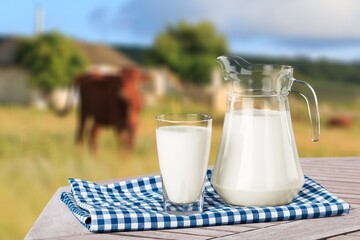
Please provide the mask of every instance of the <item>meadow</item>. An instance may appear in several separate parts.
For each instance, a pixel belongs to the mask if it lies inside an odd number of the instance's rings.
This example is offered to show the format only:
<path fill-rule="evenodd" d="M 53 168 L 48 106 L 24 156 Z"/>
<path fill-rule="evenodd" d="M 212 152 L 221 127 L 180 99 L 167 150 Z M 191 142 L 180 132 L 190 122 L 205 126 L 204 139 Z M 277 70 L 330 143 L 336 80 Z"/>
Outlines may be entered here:
<path fill-rule="evenodd" d="M 0 223 L 0 239 L 19 239 L 23 238 L 57 188 L 68 184 L 66 180 L 70 177 L 80 178 L 93 181 L 155 173 L 159 171 L 156 149 L 155 136 L 155 124 L 154 117 L 158 114 L 166 112 L 201 112 L 213 115 L 214 119 L 210 165 L 214 164 L 221 134 L 223 114 L 212 112 L 209 107 L 190 103 L 183 103 L 175 98 L 168 98 L 153 106 L 146 106 L 143 110 L 135 150 L 131 151 L 119 145 L 113 131 L 109 129 L 102 130 L 99 141 L 99 148 L 96 154 L 91 153 L 86 145 L 77 147 L 74 142 L 74 134 L 76 127 L 76 115 L 75 110 L 67 116 L 60 118 L 50 111 L 22 107 L 6 106 L 0 106 L 0 210 L 1 214 Z M 331 103 L 319 105 L 325 109 L 330 106 L 331 111 L 346 109 L 346 111 L 354 115 L 354 122 L 351 128 L 331 128 L 326 126 L 327 116 L 323 117 L 320 143 L 311 143 L 311 132 L 305 104 L 296 102 L 292 104 L 294 116 L 293 124 L 299 153 L 301 157 L 317 157 L 360 156 L 360 122 L 357 109 L 358 102 L 335 105 Z"/>

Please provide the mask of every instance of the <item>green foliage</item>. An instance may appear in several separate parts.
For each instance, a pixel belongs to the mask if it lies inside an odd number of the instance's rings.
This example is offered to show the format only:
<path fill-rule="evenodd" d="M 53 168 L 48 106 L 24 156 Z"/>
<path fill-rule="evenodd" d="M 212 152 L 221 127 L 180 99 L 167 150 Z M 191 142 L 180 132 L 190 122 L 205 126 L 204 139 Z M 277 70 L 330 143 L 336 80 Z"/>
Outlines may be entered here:
<path fill-rule="evenodd" d="M 56 32 L 38 36 L 31 39 L 22 40 L 19 47 L 17 59 L 20 64 L 31 73 L 31 77 L 30 82 L 33 86 L 37 87 L 45 93 L 48 93 L 56 87 L 63 86 L 67 86 L 75 76 L 84 71 L 87 62 L 73 40 L 64 36 Z"/>
<path fill-rule="evenodd" d="M 132 60 L 140 65 L 145 65 L 149 64 L 149 56 L 150 48 L 144 47 L 145 46 L 127 45 L 120 45 L 117 44 L 110 46 L 117 51 L 122 54 L 124 54 Z"/>
<path fill-rule="evenodd" d="M 354 85 L 360 85 L 360 62 L 338 62 L 324 59 L 316 60 L 312 60 L 305 58 L 282 58 L 260 57 L 243 56 L 244 58 L 253 63 L 283 64 L 290 65 L 294 67 L 294 78 L 301 79 L 313 84 L 317 83 L 321 84 L 325 86 L 330 83 L 334 83 Z"/>
<path fill-rule="evenodd" d="M 191 25 L 185 22 L 181 22 L 175 26 L 171 26 L 157 36 L 153 48 L 150 52 L 150 58 L 153 63 L 167 65 L 172 70 L 178 74 L 183 81 L 198 84 L 205 84 L 210 82 L 211 78 L 211 70 L 216 63 L 216 57 L 227 53 L 227 43 L 225 37 L 217 33 L 216 30 L 212 24 L 207 22 L 202 22 L 195 25 Z"/>

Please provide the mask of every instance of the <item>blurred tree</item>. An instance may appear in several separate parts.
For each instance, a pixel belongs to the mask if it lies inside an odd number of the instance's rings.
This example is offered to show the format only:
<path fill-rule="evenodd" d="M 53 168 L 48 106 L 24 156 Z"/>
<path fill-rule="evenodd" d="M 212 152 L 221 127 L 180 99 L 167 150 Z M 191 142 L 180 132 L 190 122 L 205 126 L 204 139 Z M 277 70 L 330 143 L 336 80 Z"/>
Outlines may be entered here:
<path fill-rule="evenodd" d="M 183 81 L 198 84 L 205 84 L 210 82 L 211 78 L 211 70 L 216 63 L 216 56 L 227 54 L 228 51 L 226 38 L 223 36 L 217 33 L 215 28 L 210 22 L 202 22 L 195 25 L 191 25 L 185 22 L 180 22 L 175 26 L 171 26 L 157 36 L 155 43 L 149 54 L 150 54 L 150 62 L 157 64 L 162 64 L 166 65 L 180 76 Z"/>
<path fill-rule="evenodd" d="M 17 56 L 17 61 L 26 69 L 30 71 L 31 75 L 30 83 L 41 90 L 46 95 L 50 93 L 55 87 L 67 86 L 75 76 L 84 71 L 86 64 L 86 60 L 72 39 L 68 38 L 57 32 L 53 32 L 46 34 L 37 36 L 31 39 L 25 39 L 21 41 Z"/>
<path fill-rule="evenodd" d="M 306 58 L 302 57 L 290 58 L 266 57 L 256 56 L 258 57 L 250 56 L 243 56 L 244 58 L 253 63 L 285 64 L 295 67 L 294 76 L 299 79 L 305 80 L 310 83 L 319 83 L 324 85 L 328 83 L 343 84 L 360 84 L 360 61 L 349 62 L 345 62 L 337 61 L 326 59 L 321 59 L 313 60 Z"/>

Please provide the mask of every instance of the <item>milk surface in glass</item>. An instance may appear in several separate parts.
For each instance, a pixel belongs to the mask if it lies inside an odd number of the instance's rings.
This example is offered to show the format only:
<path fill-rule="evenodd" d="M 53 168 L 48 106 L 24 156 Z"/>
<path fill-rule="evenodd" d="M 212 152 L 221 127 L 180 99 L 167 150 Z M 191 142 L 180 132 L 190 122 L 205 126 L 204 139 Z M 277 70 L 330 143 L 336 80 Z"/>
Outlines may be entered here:
<path fill-rule="evenodd" d="M 268 205 L 285 204 L 291 201 L 295 196 L 304 183 L 304 178 L 299 164 L 297 152 L 291 126 L 287 121 L 291 121 L 287 111 L 279 111 L 259 109 L 253 109 L 249 110 L 240 110 L 225 114 L 223 133 L 220 147 L 218 157 L 222 157 L 221 166 L 215 168 L 212 179 L 212 183 L 217 191 L 223 198 L 226 202 L 237 205 Z"/>
<path fill-rule="evenodd" d="M 165 126 L 156 129 L 156 137 L 161 175 L 165 190 L 170 201 L 179 204 L 185 204 L 194 202 L 199 196 L 203 188 L 208 161 L 211 137 L 211 128 L 200 127 L 196 126 Z"/>

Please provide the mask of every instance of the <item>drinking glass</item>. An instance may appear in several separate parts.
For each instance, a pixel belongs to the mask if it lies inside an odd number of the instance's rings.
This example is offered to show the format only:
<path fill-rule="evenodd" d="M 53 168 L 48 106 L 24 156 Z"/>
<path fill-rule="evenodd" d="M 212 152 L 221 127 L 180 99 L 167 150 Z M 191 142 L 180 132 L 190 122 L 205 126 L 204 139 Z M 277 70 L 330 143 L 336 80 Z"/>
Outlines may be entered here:
<path fill-rule="evenodd" d="M 194 114 L 173 113 L 160 115 L 156 117 L 156 137 L 158 157 L 162 181 L 163 195 L 163 203 L 164 211 L 171 214 L 177 214 L 186 215 L 195 213 L 199 213 L 203 211 L 203 197 L 204 185 L 209 157 L 211 141 L 212 123 L 212 118 L 204 114 Z"/>

